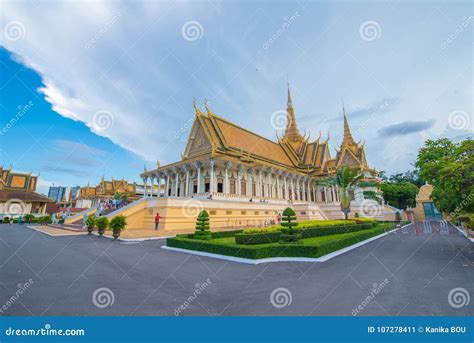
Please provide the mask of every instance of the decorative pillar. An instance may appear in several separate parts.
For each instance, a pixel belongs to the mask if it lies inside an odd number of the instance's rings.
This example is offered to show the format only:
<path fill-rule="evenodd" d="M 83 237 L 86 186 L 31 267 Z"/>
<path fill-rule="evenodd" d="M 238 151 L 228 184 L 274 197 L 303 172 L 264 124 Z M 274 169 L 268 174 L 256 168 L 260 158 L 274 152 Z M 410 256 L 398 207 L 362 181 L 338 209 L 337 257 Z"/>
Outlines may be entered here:
<path fill-rule="evenodd" d="M 165 196 L 167 197 L 169 196 L 170 180 L 170 172 L 168 171 L 164 172 L 166 173 L 166 183 Z"/>
<path fill-rule="evenodd" d="M 240 164 L 237 168 L 237 178 L 238 176 L 237 190 L 236 194 L 240 196 L 241 194 L 241 181 L 242 171 L 242 167 Z"/>
<path fill-rule="evenodd" d="M 224 191 L 225 194 L 229 194 L 230 192 L 229 181 L 229 177 L 228 173 L 232 166 L 232 162 L 228 161 L 227 160 L 224 164 L 225 170 Z"/>
<path fill-rule="evenodd" d="M 194 164 L 195 167 L 197 172 L 197 193 L 200 193 L 201 189 L 201 171 L 202 163 L 199 161 L 195 161 Z"/>
<path fill-rule="evenodd" d="M 283 198 L 288 198 L 288 190 L 287 179 L 287 175 L 286 172 L 283 176 L 284 184 L 284 191 Z"/>
<path fill-rule="evenodd" d="M 276 198 L 281 199 L 279 198 L 283 198 L 282 197 L 280 193 L 281 193 L 280 187 L 279 172 L 277 172 L 276 177 L 277 191 Z"/>
<path fill-rule="evenodd" d="M 184 165 L 183 168 L 185 170 L 186 174 L 185 181 L 185 185 L 183 194 L 186 198 L 188 196 L 189 192 L 189 167 L 188 165 Z"/>
<path fill-rule="evenodd" d="M 210 183 L 209 190 L 210 194 L 214 193 L 214 172 L 215 160 L 213 159 L 209 159 L 210 177 Z"/>
<path fill-rule="evenodd" d="M 175 187 L 174 196 L 178 196 L 179 177 L 179 171 L 177 167 L 175 167 L 174 166 L 173 171 L 175 174 L 175 185 L 174 185 Z"/>
<path fill-rule="evenodd" d="M 147 191 L 146 187 L 147 183 L 147 179 L 148 178 L 144 177 L 141 179 L 143 180 L 144 188 L 144 197 L 147 197 Z"/>

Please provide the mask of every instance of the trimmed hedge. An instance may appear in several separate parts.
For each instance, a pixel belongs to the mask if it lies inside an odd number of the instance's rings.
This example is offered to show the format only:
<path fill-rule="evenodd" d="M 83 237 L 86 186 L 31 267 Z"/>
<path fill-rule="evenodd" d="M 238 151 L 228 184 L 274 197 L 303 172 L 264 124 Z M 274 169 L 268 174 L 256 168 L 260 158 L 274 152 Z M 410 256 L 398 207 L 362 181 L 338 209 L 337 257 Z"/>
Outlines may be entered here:
<path fill-rule="evenodd" d="M 318 244 L 311 245 L 299 244 L 286 244 L 276 243 L 253 245 L 240 245 L 229 243 L 224 243 L 209 241 L 199 241 L 179 236 L 167 239 L 167 246 L 184 249 L 206 252 L 216 254 L 252 259 L 257 259 L 273 257 L 312 257 L 316 258 L 357 243 L 364 240 L 378 235 L 384 233 L 386 229 L 390 228 L 389 225 L 379 225 L 381 227 L 373 228 L 369 231 L 356 232 L 349 236 Z"/>
<path fill-rule="evenodd" d="M 249 234 L 243 233 L 235 235 L 235 242 L 238 244 L 248 245 L 249 244 L 257 244 L 274 243 L 280 241 L 280 239 L 281 231 L 274 231 L 276 232 L 258 233 Z"/>
<path fill-rule="evenodd" d="M 302 228 L 297 229 L 301 235 L 302 239 L 307 238 L 322 236 L 352 232 L 368 229 L 372 229 L 373 227 L 372 223 L 365 223 L 363 224 L 353 224 L 341 226 L 316 227 Z M 245 229 L 243 233 L 235 235 L 235 240 L 237 244 L 249 245 L 250 244 L 257 244 L 274 243 L 280 241 L 281 231 L 262 233 L 247 234 Z"/>

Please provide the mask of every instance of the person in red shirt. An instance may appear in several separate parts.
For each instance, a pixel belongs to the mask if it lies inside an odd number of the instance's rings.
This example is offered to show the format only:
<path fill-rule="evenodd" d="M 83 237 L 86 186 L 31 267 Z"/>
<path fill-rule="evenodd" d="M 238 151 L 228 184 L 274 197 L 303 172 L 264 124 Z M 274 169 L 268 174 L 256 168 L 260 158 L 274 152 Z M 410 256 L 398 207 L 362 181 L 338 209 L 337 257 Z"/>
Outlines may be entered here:
<path fill-rule="evenodd" d="M 159 226 L 160 219 L 161 217 L 159 213 L 157 213 L 155 217 L 155 230 L 158 230 Z"/>

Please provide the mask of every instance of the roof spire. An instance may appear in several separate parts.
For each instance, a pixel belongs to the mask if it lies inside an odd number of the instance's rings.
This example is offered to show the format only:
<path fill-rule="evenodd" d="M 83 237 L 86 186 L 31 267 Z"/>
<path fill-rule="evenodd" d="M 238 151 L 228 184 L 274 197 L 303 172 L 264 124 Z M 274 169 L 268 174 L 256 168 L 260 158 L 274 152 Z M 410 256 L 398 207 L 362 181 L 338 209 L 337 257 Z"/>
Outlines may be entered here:
<path fill-rule="evenodd" d="M 290 86 L 288 82 L 288 89 L 287 112 L 287 120 L 285 133 L 285 137 L 287 137 L 291 143 L 300 143 L 303 139 L 297 127 L 291 95 Z"/>
<path fill-rule="evenodd" d="M 351 133 L 350 130 L 348 122 L 347 117 L 345 110 L 344 103 L 342 102 L 343 111 L 344 123 L 344 130 L 343 145 L 346 144 L 352 144 L 356 145 Z"/>

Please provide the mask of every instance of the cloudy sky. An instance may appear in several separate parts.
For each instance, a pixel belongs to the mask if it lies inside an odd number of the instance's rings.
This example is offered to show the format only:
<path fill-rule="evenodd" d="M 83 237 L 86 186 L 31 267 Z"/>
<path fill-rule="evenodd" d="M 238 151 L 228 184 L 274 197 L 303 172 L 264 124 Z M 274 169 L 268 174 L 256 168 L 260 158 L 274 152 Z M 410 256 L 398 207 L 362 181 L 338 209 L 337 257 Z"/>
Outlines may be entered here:
<path fill-rule="evenodd" d="M 287 80 L 291 85 L 298 126 L 313 137 L 330 135 L 331 148 L 337 147 L 342 138 L 341 103 L 343 99 L 354 136 L 365 142 L 370 165 L 389 174 L 411 169 L 418 149 L 427 138 L 448 137 L 458 140 L 473 134 L 473 9 L 470 1 L 368 2 L 336 2 L 284 1 L 276 3 L 251 1 L 156 2 L 85 1 L 81 2 L 1 1 L 0 66 L 1 105 L 0 164 L 40 174 L 42 192 L 51 184 L 72 185 L 95 184 L 102 176 L 138 180 L 145 163 L 151 169 L 159 158 L 162 165 L 180 159 L 194 114 L 192 104 L 194 96 L 201 107 L 206 97 L 212 110 L 220 116 L 272 139 L 279 125 L 271 114 L 285 109 Z"/>

